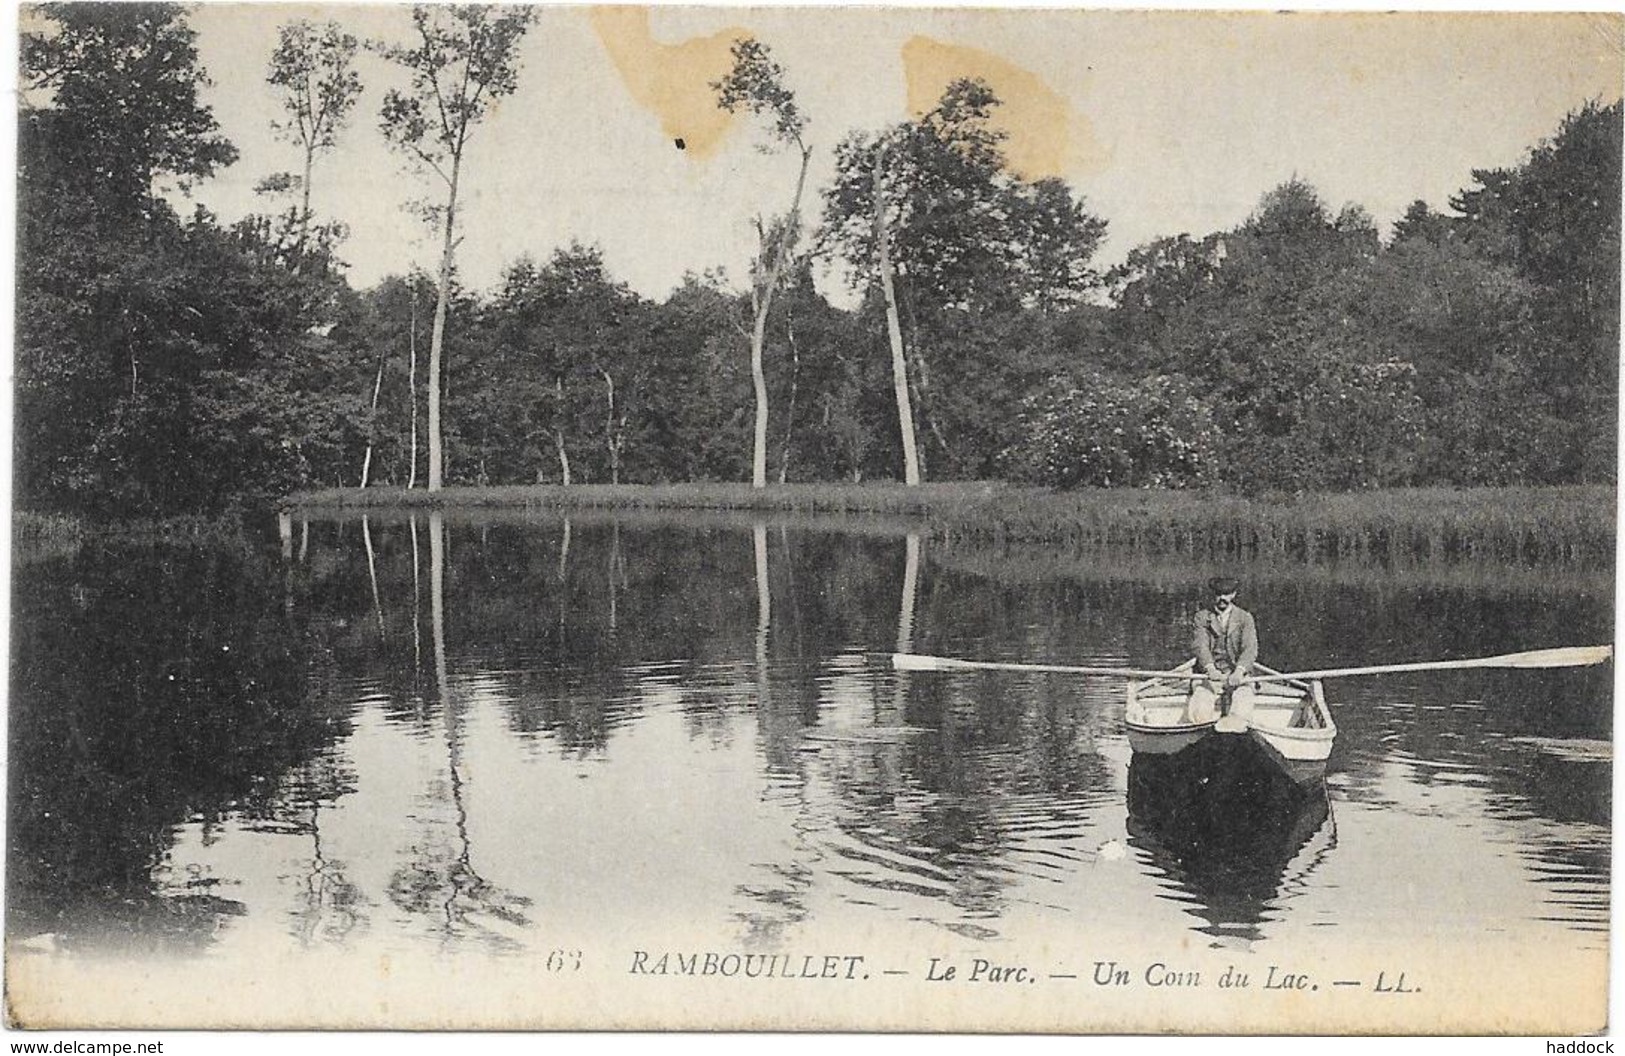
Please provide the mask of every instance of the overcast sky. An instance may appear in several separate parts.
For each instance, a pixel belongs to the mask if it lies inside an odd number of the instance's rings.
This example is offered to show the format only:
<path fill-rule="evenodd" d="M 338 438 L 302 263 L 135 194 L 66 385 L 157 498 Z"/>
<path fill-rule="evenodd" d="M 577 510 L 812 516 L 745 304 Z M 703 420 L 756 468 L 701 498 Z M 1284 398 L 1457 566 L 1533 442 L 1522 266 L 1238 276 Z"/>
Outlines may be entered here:
<path fill-rule="evenodd" d="M 686 272 L 721 267 L 742 278 L 753 248 L 752 215 L 785 209 L 794 182 L 794 159 L 755 151 L 761 135 L 747 121 L 725 122 L 712 110 L 707 82 L 725 69 L 727 40 L 745 31 L 768 43 L 808 116 L 815 157 L 809 205 L 830 174 L 832 149 L 845 134 L 902 120 L 955 74 L 984 75 L 1011 104 L 1011 154 L 1033 175 L 1061 175 L 1109 225 L 1105 264 L 1156 236 L 1217 231 L 1243 221 L 1265 191 L 1296 174 L 1314 184 L 1332 207 L 1358 202 L 1386 228 L 1416 198 L 1442 208 L 1477 168 L 1512 165 L 1585 99 L 1617 100 L 1621 90 L 1621 19 L 1614 15 L 1320 14 L 1023 10 L 547 7 L 525 41 L 519 89 L 478 131 L 467 161 L 461 269 L 470 286 L 487 290 L 522 253 L 542 259 L 572 239 L 601 246 L 612 273 L 649 297 L 663 298 Z M 215 83 L 205 96 L 242 157 L 194 195 L 229 221 L 257 207 L 251 187 L 269 173 L 299 169 L 299 152 L 271 133 L 279 103 L 263 77 L 278 25 L 296 18 L 335 19 L 359 36 L 406 43 L 412 30 L 406 7 L 202 6 L 193 12 L 201 60 Z M 377 128 L 382 89 L 400 79 L 378 56 L 360 60 L 365 92 L 336 150 L 316 166 L 313 209 L 351 227 L 342 251 L 358 286 L 433 260 L 434 241 L 406 207 L 411 200 L 442 193 L 388 150 Z"/>

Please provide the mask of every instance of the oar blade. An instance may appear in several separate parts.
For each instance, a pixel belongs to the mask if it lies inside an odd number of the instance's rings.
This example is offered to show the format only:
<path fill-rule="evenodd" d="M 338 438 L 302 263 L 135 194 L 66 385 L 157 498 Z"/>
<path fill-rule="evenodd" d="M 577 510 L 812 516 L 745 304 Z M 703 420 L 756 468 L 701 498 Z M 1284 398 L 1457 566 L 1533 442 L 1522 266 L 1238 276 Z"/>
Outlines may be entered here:
<path fill-rule="evenodd" d="M 963 662 L 947 658 L 926 655 L 905 653 L 894 653 L 891 658 L 894 669 L 898 671 L 915 671 L 932 672 L 952 670 L 963 666 Z"/>
<path fill-rule="evenodd" d="M 1364 667 L 1330 669 L 1274 675 L 1255 676 L 1252 681 L 1274 681 L 1298 679 L 1325 678 L 1467 669 L 1548 669 L 1594 665 L 1610 660 L 1613 651 L 1611 646 L 1562 647 L 1493 656 L 1464 659 L 1402 663 Z"/>
<path fill-rule="evenodd" d="M 1532 651 L 1499 658 L 1502 662 L 1495 665 L 1522 669 L 1588 666 L 1605 662 L 1611 658 L 1613 651 L 1612 646 L 1563 647 Z"/>

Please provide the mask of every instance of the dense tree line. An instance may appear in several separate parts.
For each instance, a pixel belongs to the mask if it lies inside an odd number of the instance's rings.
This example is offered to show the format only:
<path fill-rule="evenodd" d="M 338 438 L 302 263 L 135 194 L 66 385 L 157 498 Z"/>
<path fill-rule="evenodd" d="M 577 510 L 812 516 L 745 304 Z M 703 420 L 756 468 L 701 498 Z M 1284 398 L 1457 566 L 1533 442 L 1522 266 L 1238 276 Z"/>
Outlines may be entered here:
<path fill-rule="evenodd" d="M 345 277 L 343 226 L 313 223 L 307 198 L 314 160 L 334 145 L 361 88 L 347 64 L 357 45 L 336 27 L 290 27 L 269 59 L 271 83 L 287 92 L 286 137 L 304 149 L 304 171 L 264 181 L 293 204 L 227 226 L 202 210 L 181 216 L 161 189 L 210 177 L 236 157 L 198 93 L 204 78 L 182 8 L 159 4 L 44 5 L 47 30 L 23 35 L 19 148 L 15 486 L 18 505 L 112 516 L 206 510 L 311 486 L 428 483 L 430 435 L 442 435 L 447 483 L 741 481 L 847 481 L 902 478 L 904 433 L 918 429 L 918 458 L 927 479 L 1003 478 L 1052 485 L 1337 489 L 1440 483 L 1592 482 L 1613 480 L 1619 317 L 1621 105 L 1585 104 L 1513 168 L 1482 170 L 1442 208 L 1417 201 L 1386 239 L 1358 205 L 1335 210 L 1301 179 L 1267 190 L 1248 219 L 1230 230 L 1157 239 L 1106 272 L 1094 260 L 1108 226 L 1062 181 L 1021 179 L 1006 163 L 995 94 L 979 81 L 956 81 L 933 110 L 886 130 L 852 133 L 835 146 L 836 177 L 819 195 L 821 222 L 801 232 L 800 190 L 790 215 L 759 220 L 761 254 L 747 291 L 698 270 L 660 302 L 639 295 L 609 272 L 597 247 L 572 243 L 513 263 L 493 291 L 461 288 L 451 259 L 455 157 L 481 105 L 471 100 L 466 127 L 431 127 L 405 95 L 385 101 L 396 140 L 449 183 L 434 219 L 445 246 L 438 277 L 412 273 L 358 291 Z M 423 42 L 394 52 L 426 84 L 464 33 L 500 93 L 520 76 L 511 48 L 525 28 L 465 12 L 458 27 L 423 28 Z M 719 91 L 719 105 L 778 118 L 774 135 L 809 158 L 814 145 L 764 46 L 753 43 Z M 855 308 L 834 305 L 812 281 L 821 261 L 849 277 Z M 429 429 L 431 379 L 444 385 L 441 429 Z"/>

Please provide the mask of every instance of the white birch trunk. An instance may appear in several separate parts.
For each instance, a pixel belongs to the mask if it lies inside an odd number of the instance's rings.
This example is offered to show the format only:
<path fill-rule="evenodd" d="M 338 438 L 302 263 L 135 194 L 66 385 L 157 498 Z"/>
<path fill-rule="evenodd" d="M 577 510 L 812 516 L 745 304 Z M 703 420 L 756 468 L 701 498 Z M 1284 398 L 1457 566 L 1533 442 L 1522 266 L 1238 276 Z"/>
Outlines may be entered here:
<path fill-rule="evenodd" d="M 454 229 L 461 156 L 459 151 L 453 155 L 444 223 L 442 251 L 439 273 L 439 287 L 431 340 L 428 389 L 429 432 L 428 447 L 428 491 L 439 491 L 443 485 L 443 445 L 441 415 L 444 331 L 448 307 L 455 248 Z"/>
<path fill-rule="evenodd" d="M 917 486 L 921 483 L 917 448 L 907 376 L 907 370 L 891 267 L 888 230 L 883 191 L 883 175 L 885 150 L 883 146 L 877 150 L 873 179 L 873 191 L 875 203 L 875 231 L 879 269 L 887 310 L 887 326 L 892 358 L 895 397 L 898 409 L 900 430 L 903 449 L 906 486 Z"/>
<path fill-rule="evenodd" d="M 799 206 L 804 190 L 811 154 L 810 148 L 803 147 L 796 186 L 786 228 L 777 246 L 773 250 L 766 275 L 755 283 L 754 299 L 755 315 L 751 339 L 752 376 L 756 402 L 752 482 L 754 488 L 761 489 L 766 487 L 769 412 L 763 357 L 767 322 L 774 294 L 797 238 L 799 227 Z M 768 250 L 765 233 L 761 240 L 761 249 Z"/>
<path fill-rule="evenodd" d="M 366 450 L 359 485 L 361 489 L 365 489 L 368 485 L 371 463 L 373 458 L 374 446 L 369 438 Z M 375 419 L 384 369 L 384 364 L 381 360 L 375 379 L 375 385 L 371 401 L 371 411 Z"/>
<path fill-rule="evenodd" d="M 418 408 L 416 396 L 416 328 L 417 324 L 416 301 L 416 289 L 415 284 L 410 290 L 409 367 L 410 425 L 410 461 L 407 488 L 412 489 L 416 486 L 418 442 Z"/>

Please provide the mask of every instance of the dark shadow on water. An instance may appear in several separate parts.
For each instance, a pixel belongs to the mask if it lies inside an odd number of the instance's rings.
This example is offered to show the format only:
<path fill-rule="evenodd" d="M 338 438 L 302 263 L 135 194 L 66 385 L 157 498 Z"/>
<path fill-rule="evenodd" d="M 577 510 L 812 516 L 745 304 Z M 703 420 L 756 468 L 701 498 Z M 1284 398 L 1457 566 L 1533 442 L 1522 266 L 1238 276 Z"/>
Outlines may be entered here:
<path fill-rule="evenodd" d="M 1250 942 L 1265 938 L 1265 925 L 1282 914 L 1284 902 L 1303 888 L 1306 877 L 1335 845 L 1335 829 L 1323 781 L 1301 786 L 1279 775 L 1250 740 L 1214 737 L 1174 756 L 1134 756 L 1128 772 L 1128 839 L 1162 880 L 1163 897 L 1183 904 L 1200 921 L 1194 929 L 1222 940 Z"/>
<path fill-rule="evenodd" d="M 278 564 L 261 554 L 216 547 L 140 549 L 114 543 L 82 549 L 71 557 L 14 570 L 9 719 L 7 935 L 14 939 L 43 936 L 64 949 L 91 945 L 154 951 L 191 951 L 205 947 L 247 909 L 222 878 L 171 872 L 166 860 L 180 826 L 198 826 L 206 839 L 227 823 L 284 835 L 313 832 L 312 805 L 336 797 L 338 780 L 317 780 L 317 761 L 351 730 L 347 713 L 308 697 L 308 683 L 323 667 L 309 636 L 288 625 Z M 289 774 L 305 774 L 297 804 L 289 797 Z"/>

